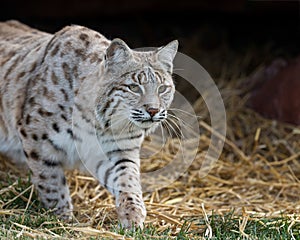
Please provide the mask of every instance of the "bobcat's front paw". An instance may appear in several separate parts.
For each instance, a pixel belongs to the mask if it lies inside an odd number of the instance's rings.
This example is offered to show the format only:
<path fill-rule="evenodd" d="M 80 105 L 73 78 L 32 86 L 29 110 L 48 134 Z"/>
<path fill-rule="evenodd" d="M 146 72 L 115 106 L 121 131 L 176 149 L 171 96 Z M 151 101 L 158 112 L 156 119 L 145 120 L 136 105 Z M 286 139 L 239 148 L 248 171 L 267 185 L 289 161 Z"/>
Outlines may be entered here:
<path fill-rule="evenodd" d="M 52 212 L 59 218 L 63 220 L 68 221 L 72 220 L 73 214 L 73 207 L 69 193 L 66 191 L 60 193 L 57 189 L 57 192 L 53 193 L 45 194 L 40 196 L 42 202 L 45 208 L 49 209 Z"/>
<path fill-rule="evenodd" d="M 65 202 L 63 205 L 54 207 L 54 213 L 61 219 L 65 221 L 71 221 L 73 216 L 73 206 L 70 200 L 69 202 Z"/>
<path fill-rule="evenodd" d="M 145 220 L 146 216 L 146 210 L 143 201 L 140 196 L 136 195 L 138 194 L 129 193 L 123 192 L 125 193 L 121 193 L 118 199 L 117 204 L 117 212 L 118 218 L 121 223 L 122 227 L 129 229 L 133 228 L 134 227 L 138 227 L 143 228 L 143 224 Z"/>

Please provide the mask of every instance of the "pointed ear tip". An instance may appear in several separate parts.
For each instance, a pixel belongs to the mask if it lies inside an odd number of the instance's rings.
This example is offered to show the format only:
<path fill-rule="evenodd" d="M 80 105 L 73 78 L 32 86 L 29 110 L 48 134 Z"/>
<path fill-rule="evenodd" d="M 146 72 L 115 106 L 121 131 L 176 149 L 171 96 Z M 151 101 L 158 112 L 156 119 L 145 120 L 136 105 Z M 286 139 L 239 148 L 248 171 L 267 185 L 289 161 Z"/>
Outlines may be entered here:
<path fill-rule="evenodd" d="M 168 43 L 174 47 L 174 48 L 178 49 L 179 43 L 180 42 L 176 39 L 172 41 L 170 43 Z"/>

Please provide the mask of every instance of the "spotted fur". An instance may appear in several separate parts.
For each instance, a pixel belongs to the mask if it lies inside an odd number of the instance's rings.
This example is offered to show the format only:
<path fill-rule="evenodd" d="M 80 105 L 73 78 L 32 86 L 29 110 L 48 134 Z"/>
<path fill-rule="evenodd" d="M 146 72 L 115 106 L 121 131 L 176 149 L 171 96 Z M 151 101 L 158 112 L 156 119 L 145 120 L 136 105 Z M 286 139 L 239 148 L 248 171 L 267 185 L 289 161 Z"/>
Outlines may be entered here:
<path fill-rule="evenodd" d="M 142 198 L 142 191 L 140 181 L 140 148 L 145 135 L 154 130 L 157 125 L 167 117 L 167 110 L 173 100 L 174 86 L 171 76 L 172 72 L 172 62 L 177 50 L 177 41 L 173 41 L 164 47 L 151 51 L 132 51 L 121 39 L 108 40 L 99 33 L 81 26 L 68 26 L 53 35 L 33 29 L 16 21 L 0 22 L 0 152 L 13 159 L 26 162 L 32 173 L 32 180 L 45 207 L 54 209 L 58 215 L 69 217 L 73 208 L 64 172 L 65 168 L 80 168 L 89 172 L 115 196 L 118 216 L 121 223 L 124 227 L 142 226 L 147 213 Z"/>

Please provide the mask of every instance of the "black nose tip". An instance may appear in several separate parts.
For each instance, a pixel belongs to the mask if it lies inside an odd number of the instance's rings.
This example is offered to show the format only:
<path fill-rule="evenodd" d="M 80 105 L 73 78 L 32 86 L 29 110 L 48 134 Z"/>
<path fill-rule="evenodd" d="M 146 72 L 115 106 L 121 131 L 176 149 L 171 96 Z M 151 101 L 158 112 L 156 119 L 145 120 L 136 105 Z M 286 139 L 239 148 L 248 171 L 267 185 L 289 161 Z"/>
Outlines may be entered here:
<path fill-rule="evenodd" d="M 159 110 L 160 109 L 154 108 L 148 108 L 147 111 L 152 118 L 157 112 L 158 114 Z"/>

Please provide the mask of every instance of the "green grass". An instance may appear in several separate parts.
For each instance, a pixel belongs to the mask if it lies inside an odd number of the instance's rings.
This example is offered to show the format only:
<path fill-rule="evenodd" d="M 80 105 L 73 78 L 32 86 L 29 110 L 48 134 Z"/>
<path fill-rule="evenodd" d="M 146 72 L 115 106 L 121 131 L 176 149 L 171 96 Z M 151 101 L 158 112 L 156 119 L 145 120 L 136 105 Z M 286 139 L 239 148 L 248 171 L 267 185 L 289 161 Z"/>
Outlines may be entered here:
<path fill-rule="evenodd" d="M 241 238 L 260 239 L 300 239 L 300 222 L 295 222 L 293 226 L 289 228 L 292 222 L 291 218 L 285 217 L 285 216 L 274 218 L 252 218 L 252 220 L 250 215 L 245 228 L 243 231 L 244 234 L 241 234 L 239 227 L 242 221 L 242 216 L 234 216 L 232 211 L 224 216 L 212 215 L 210 218 L 210 224 L 212 228 L 213 236 L 214 239 L 237 239 Z"/>
<path fill-rule="evenodd" d="M 211 225 L 212 239 L 285 239 L 300 239 L 300 227 L 299 223 L 294 224 L 289 230 L 291 222 L 288 218 L 265 219 L 249 221 L 244 231 L 244 235 L 239 232 L 239 220 L 236 218 L 228 218 L 215 215 L 211 217 Z M 87 238 L 88 239 L 114 239 L 114 237 L 91 236 L 90 234 L 84 234 L 72 229 L 68 224 L 62 224 L 58 222 L 56 218 L 50 215 L 45 215 L 38 217 L 29 213 L 26 213 L 24 218 L 13 215 L 13 216 L 0 217 L 0 224 L 1 228 L 0 233 L 0 238 L 19 239 L 31 239 L 38 236 L 42 239 L 51 238 L 69 238 L 73 237 L 79 239 Z M 201 233 L 194 230 L 189 229 L 187 221 L 187 224 L 175 236 L 170 228 L 159 233 L 154 226 L 147 226 L 144 230 L 138 229 L 136 231 L 120 229 L 117 225 L 113 226 L 110 226 L 110 231 L 124 236 L 125 237 L 136 239 L 179 239 L 183 240 L 194 239 L 209 239 L 209 235 L 205 236 L 204 232 Z M 23 234 L 22 232 L 23 226 L 29 227 Z M 65 229 L 62 227 L 68 227 Z"/>
<path fill-rule="evenodd" d="M 240 228 L 243 220 L 243 216 L 235 215 L 233 210 L 224 215 L 211 214 L 205 222 L 203 216 L 195 217 L 188 219 L 181 219 L 184 223 L 182 227 L 174 233 L 173 228 L 169 228 L 161 230 L 152 225 L 146 225 L 144 229 L 128 230 L 124 230 L 116 223 L 103 224 L 105 234 L 100 234 L 101 230 L 94 226 L 90 226 L 85 223 L 66 223 L 59 220 L 50 212 L 43 209 L 35 193 L 31 192 L 30 178 L 25 181 L 12 181 L 8 178 L 7 182 L 4 187 L 0 185 L 0 189 L 7 189 L 1 191 L 0 200 L 3 207 L 0 211 L 0 239 L 82 239 L 120 239 L 123 235 L 125 239 L 139 239 L 143 240 L 150 239 L 181 239 L 179 240 L 197 239 L 229 239 L 300 239 L 300 220 L 293 220 L 293 216 L 283 216 L 275 218 L 265 218 L 249 217 L 242 232 Z M 29 205 L 27 200 L 30 199 Z"/>

